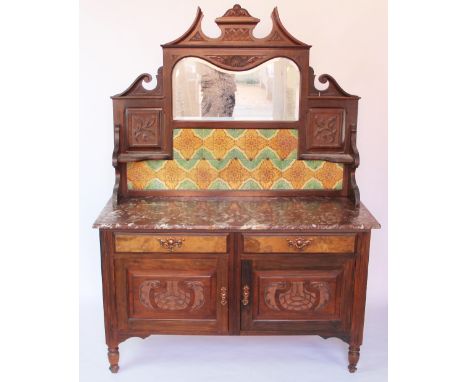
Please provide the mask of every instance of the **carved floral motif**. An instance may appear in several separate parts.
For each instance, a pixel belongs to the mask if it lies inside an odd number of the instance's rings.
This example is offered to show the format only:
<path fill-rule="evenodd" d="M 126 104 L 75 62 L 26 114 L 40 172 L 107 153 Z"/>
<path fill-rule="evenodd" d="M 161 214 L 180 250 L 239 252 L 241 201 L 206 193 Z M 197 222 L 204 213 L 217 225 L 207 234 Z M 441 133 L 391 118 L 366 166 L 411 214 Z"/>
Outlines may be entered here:
<path fill-rule="evenodd" d="M 146 144 L 153 143 L 157 140 L 156 133 L 155 134 L 156 128 L 157 120 L 155 116 L 151 117 L 134 117 L 132 122 L 133 130 L 132 128 L 133 142 L 139 144 Z"/>
<path fill-rule="evenodd" d="M 247 10 L 243 8 L 238 4 L 235 4 L 232 9 L 227 10 L 223 16 L 224 17 L 251 17 L 251 16 Z"/>
<path fill-rule="evenodd" d="M 144 281 L 140 286 L 140 291 L 139 298 L 141 303 L 146 307 L 153 310 L 167 310 L 172 311 L 189 309 L 191 311 L 200 309 L 204 304 L 205 300 L 203 286 L 201 282 L 197 281 L 187 281 L 181 282 L 176 280 L 160 281 L 155 279 L 150 281 Z"/>
<path fill-rule="evenodd" d="M 211 59 L 217 62 L 226 66 L 237 67 L 241 67 L 249 65 L 263 58 L 263 56 L 241 55 L 213 55 L 211 56 L 207 56 Z"/>
<path fill-rule="evenodd" d="M 330 291 L 329 284 L 324 282 L 296 281 L 291 282 L 272 282 L 267 285 L 264 296 L 265 304 L 271 309 L 277 311 L 283 310 L 294 311 L 320 310 L 327 304 L 330 298 Z"/>
<path fill-rule="evenodd" d="M 314 118 L 315 129 L 314 130 L 314 141 L 318 144 L 331 144 L 339 140 L 338 134 L 340 130 L 338 124 L 339 123 L 337 115 L 323 115 L 317 114 Z"/>

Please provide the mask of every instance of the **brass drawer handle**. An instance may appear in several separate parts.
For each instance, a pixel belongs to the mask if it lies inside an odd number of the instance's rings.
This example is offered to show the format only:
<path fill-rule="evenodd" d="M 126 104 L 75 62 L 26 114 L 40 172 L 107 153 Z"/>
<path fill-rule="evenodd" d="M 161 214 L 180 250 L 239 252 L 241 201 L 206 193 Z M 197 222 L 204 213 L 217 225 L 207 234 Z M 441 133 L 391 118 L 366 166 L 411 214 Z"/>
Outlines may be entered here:
<path fill-rule="evenodd" d="M 243 298 L 242 299 L 242 304 L 245 306 L 247 306 L 249 303 L 250 289 L 248 285 L 244 285 L 243 287 L 242 294 Z"/>
<path fill-rule="evenodd" d="M 172 252 L 176 246 L 177 247 L 179 248 L 182 246 L 183 242 L 186 239 L 178 239 L 170 238 L 166 240 L 164 239 L 158 239 L 160 243 L 161 247 L 167 249 Z"/>
<path fill-rule="evenodd" d="M 227 292 L 228 292 L 226 287 L 221 287 L 220 291 L 220 295 L 221 299 L 220 301 L 221 305 L 225 306 L 227 303 Z"/>
<path fill-rule="evenodd" d="M 302 238 L 296 238 L 298 239 L 291 240 L 287 239 L 288 245 L 289 246 L 301 251 L 305 248 L 311 244 L 311 240 L 309 240 Z"/>

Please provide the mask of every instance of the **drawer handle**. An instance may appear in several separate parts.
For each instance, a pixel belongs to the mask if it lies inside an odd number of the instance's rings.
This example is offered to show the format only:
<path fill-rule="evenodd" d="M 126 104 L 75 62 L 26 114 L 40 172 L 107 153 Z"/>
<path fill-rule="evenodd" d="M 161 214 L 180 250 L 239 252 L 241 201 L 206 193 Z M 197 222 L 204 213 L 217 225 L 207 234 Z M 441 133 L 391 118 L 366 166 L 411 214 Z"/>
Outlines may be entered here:
<path fill-rule="evenodd" d="M 180 247 L 182 246 L 183 242 L 186 239 L 178 239 L 170 238 L 168 239 L 158 239 L 160 243 L 161 247 L 162 247 L 169 250 L 171 252 L 173 251 L 175 247 L 181 248 Z"/>
<path fill-rule="evenodd" d="M 247 306 L 249 303 L 250 289 L 248 285 L 244 285 L 243 287 L 242 294 L 243 298 L 242 299 L 242 304 L 245 306 Z"/>
<path fill-rule="evenodd" d="M 227 295 L 228 291 L 226 287 L 221 287 L 220 292 L 220 297 L 221 297 L 220 301 L 221 305 L 225 306 L 227 303 Z"/>
<path fill-rule="evenodd" d="M 293 240 L 291 240 L 287 239 L 288 245 L 289 246 L 301 251 L 305 248 L 311 244 L 311 240 L 309 240 L 302 238 L 297 238 Z"/>

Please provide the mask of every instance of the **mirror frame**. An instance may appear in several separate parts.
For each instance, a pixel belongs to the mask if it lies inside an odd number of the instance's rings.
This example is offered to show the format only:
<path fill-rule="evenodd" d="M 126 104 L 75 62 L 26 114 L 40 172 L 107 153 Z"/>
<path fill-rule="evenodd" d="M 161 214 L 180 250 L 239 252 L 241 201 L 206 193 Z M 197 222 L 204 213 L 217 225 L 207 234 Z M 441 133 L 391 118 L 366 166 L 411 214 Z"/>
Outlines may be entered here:
<path fill-rule="evenodd" d="M 173 85 L 171 96 L 173 99 L 173 108 L 172 112 L 174 121 L 193 121 L 206 122 L 210 121 L 219 122 L 223 121 L 240 122 L 248 122 L 255 123 L 264 121 L 271 122 L 297 121 L 299 118 L 300 92 L 301 73 L 295 62 L 285 57 L 276 57 L 266 61 L 262 62 L 250 69 L 245 69 L 242 71 L 232 71 L 213 64 L 197 57 L 192 56 L 190 57 L 185 57 L 180 59 L 174 64 L 171 79 Z M 275 60 L 286 60 L 287 65 L 294 68 L 294 75 L 297 75 L 297 87 L 293 88 L 294 92 L 294 97 L 291 99 L 296 101 L 293 109 L 297 111 L 294 114 L 294 118 L 284 119 L 273 119 L 274 110 L 273 99 L 271 101 L 271 106 L 272 118 L 263 118 L 254 119 L 243 116 L 239 116 L 235 119 L 228 117 L 210 117 L 206 118 L 202 116 L 192 116 L 182 117 L 174 115 L 175 111 L 174 105 L 177 100 L 175 89 L 176 89 L 174 76 L 174 72 L 179 65 L 185 60 L 189 60 L 191 64 L 194 59 L 196 63 L 203 64 L 212 69 L 222 71 L 226 71 L 231 74 L 242 73 L 249 71 L 253 71 L 263 65 L 267 65 Z M 236 91 L 236 101 L 241 94 L 238 87 Z M 237 106 L 237 101 L 233 109 Z M 199 80 L 198 85 L 202 84 Z M 199 107 L 201 107 L 201 103 L 199 103 Z M 237 79 L 236 84 L 238 85 Z"/>
<path fill-rule="evenodd" d="M 349 94 L 341 88 L 334 78 L 327 74 L 316 76 L 309 64 L 309 51 L 311 46 L 296 39 L 285 29 L 279 18 L 277 7 L 272 12 L 272 30 L 266 37 L 258 38 L 253 35 L 253 30 L 260 20 L 250 15 L 248 11 L 237 4 L 215 20 L 222 33 L 216 38 L 207 37 L 201 29 L 203 14 L 199 7 L 193 24 L 181 37 L 163 46 L 163 66 L 158 69 L 156 87 L 148 88 L 147 83 L 153 78 L 149 73 L 142 74 L 123 92 L 112 97 L 114 106 L 114 132 L 115 142 L 113 159 L 116 175 L 114 202 L 120 197 L 137 196 L 138 192 L 127 189 L 126 174 L 126 163 L 131 161 L 173 159 L 173 128 L 240 129 L 298 129 L 299 142 L 297 160 L 321 160 L 344 164 L 343 187 L 341 191 L 307 190 L 285 191 L 284 195 L 324 195 L 350 197 L 358 206 L 359 192 L 355 178 L 355 171 L 359 164 L 359 155 L 356 144 L 358 96 Z M 199 121 L 173 120 L 172 95 L 172 73 L 175 63 L 186 57 L 198 57 L 224 69 L 241 71 L 253 68 L 273 58 L 284 57 L 295 62 L 300 71 L 299 117 L 298 121 Z M 149 113 L 152 117 L 153 143 L 139 147 L 132 143 L 132 113 Z M 332 140 L 327 141 L 330 130 L 334 130 Z M 279 196 L 282 192 L 278 191 L 273 194 Z M 258 191 L 263 195 L 269 192 Z"/>

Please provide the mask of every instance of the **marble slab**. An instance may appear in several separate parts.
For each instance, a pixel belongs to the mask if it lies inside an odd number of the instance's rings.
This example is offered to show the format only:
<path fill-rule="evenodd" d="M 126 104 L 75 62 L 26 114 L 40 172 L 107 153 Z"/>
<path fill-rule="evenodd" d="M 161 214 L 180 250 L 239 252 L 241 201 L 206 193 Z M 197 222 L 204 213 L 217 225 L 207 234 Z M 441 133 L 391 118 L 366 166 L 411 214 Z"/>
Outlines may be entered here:
<path fill-rule="evenodd" d="M 155 198 L 151 197 L 128 198 L 116 207 L 109 201 L 95 222 L 93 228 L 105 229 L 164 230 L 237 230 L 241 231 L 262 230 L 367 230 L 379 228 L 381 226 L 363 204 L 356 209 L 348 199 L 327 197 L 250 197 L 228 198 L 188 197 Z"/>

